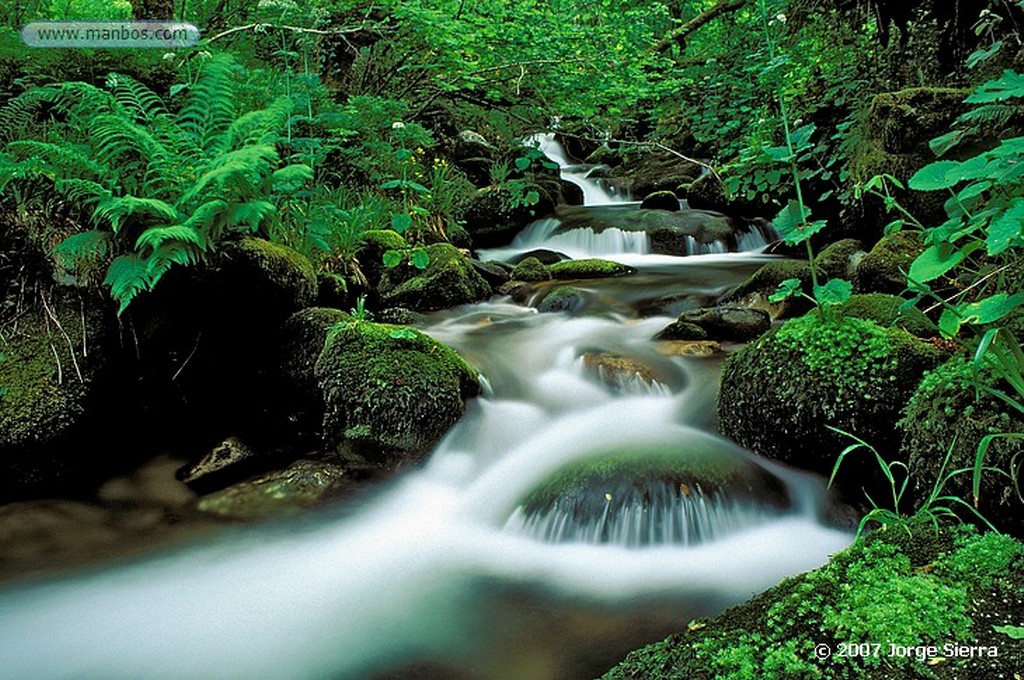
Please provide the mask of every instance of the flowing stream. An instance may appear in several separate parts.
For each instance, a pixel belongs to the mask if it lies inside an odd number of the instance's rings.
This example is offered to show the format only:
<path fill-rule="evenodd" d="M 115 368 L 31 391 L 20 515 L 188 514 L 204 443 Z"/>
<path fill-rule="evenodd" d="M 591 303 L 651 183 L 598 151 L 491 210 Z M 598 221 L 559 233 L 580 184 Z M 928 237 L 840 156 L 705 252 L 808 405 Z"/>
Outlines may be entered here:
<path fill-rule="evenodd" d="M 715 614 L 792 574 L 820 566 L 852 537 L 821 522 L 825 496 L 820 480 L 763 461 L 711 433 L 718 360 L 674 355 L 650 339 L 681 309 L 703 303 L 753 271 L 767 257 L 752 251 L 675 257 L 646 255 L 639 240 L 629 251 L 638 274 L 620 279 L 573 282 L 585 301 L 574 313 L 544 313 L 504 298 L 434 314 L 422 329 L 455 348 L 484 372 L 488 388 L 423 465 L 348 503 L 295 520 L 239 529 L 187 549 L 0 592 L 0 674 L 5 678 L 477 678 L 519 680 L 594 677 L 631 649 L 680 629 L 694 616 Z M 582 232 L 571 237 L 582 255 L 609 250 Z"/>

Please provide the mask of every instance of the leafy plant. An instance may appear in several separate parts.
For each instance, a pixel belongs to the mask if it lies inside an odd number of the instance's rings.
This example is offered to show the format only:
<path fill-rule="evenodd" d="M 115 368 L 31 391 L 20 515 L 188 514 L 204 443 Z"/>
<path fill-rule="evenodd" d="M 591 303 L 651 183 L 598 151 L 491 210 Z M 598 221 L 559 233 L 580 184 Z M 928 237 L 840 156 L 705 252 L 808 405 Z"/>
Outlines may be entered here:
<path fill-rule="evenodd" d="M 122 313 L 139 293 L 152 289 L 173 265 L 192 265 L 204 259 L 225 236 L 266 232 L 277 215 L 277 201 L 312 178 L 312 170 L 304 164 L 281 166 L 276 143 L 292 107 L 287 98 L 278 98 L 267 108 L 236 115 L 233 93 L 233 66 L 226 57 L 208 59 L 180 109 L 175 114 L 154 92 L 128 77 L 112 73 L 104 90 L 82 83 L 65 83 L 29 91 L 0 110 L 0 117 L 22 115 L 28 106 L 55 121 L 67 120 L 45 139 L 8 141 L 0 160 L 0 189 L 16 183 L 31 190 L 40 201 L 51 191 L 90 208 L 93 229 L 70 235 L 52 251 L 68 268 L 85 268 L 109 261 L 104 280 Z"/>

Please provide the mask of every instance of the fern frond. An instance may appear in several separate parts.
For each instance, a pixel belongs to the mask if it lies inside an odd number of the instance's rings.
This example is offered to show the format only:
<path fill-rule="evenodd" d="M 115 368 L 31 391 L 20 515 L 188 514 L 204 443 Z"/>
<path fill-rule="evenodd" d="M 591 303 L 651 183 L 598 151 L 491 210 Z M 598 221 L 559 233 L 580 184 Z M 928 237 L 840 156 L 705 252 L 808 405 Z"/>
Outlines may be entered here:
<path fill-rule="evenodd" d="M 276 206 L 268 201 L 257 200 L 233 205 L 227 217 L 226 227 L 234 227 L 245 226 L 250 233 L 255 232 L 263 222 L 273 217 L 276 213 Z"/>
<path fill-rule="evenodd" d="M 1002 104 L 990 104 L 976 107 L 964 113 L 957 119 L 959 123 L 967 125 L 992 125 L 1003 126 L 1007 124 L 1013 116 L 1019 109 L 1020 107 Z"/>
<path fill-rule="evenodd" d="M 112 235 L 109 231 L 91 230 L 71 235 L 66 238 L 54 247 L 51 252 L 61 263 L 65 267 L 72 270 L 78 268 L 83 264 L 98 262 L 107 256 Z"/>
<path fill-rule="evenodd" d="M 173 241 L 191 244 L 198 247 L 202 245 L 202 239 L 194 228 L 181 224 L 148 228 L 139 236 L 135 244 L 136 251 L 147 248 L 157 251 L 166 241 Z"/>
<path fill-rule="evenodd" d="M 35 126 L 45 126 L 53 120 L 55 114 L 59 114 L 71 121 L 89 120 L 93 116 L 100 113 L 111 113 L 115 104 L 110 94 L 89 84 L 78 82 L 67 82 L 56 85 L 33 88 L 21 94 L 0 107 L 0 140 L 14 140 L 34 136 L 31 132 Z"/>
<path fill-rule="evenodd" d="M 233 63 L 227 55 L 218 55 L 209 59 L 204 65 L 197 81 L 189 90 L 188 100 L 177 117 L 178 123 L 193 136 L 200 147 L 209 152 L 215 148 L 217 138 L 227 130 L 235 118 Z"/>
<path fill-rule="evenodd" d="M 157 118 L 169 116 L 166 107 L 157 95 L 149 88 L 128 76 L 112 72 L 107 79 L 107 84 L 124 113 L 129 117 L 140 122 L 151 122 Z"/>
<path fill-rule="evenodd" d="M 205 251 L 218 240 L 223 230 L 224 223 L 223 216 L 229 205 L 225 200 L 215 199 L 206 202 L 199 206 L 182 224 L 196 232 L 200 236 L 199 248 Z"/>
<path fill-rule="evenodd" d="M 287 97 L 283 96 L 278 98 L 266 108 L 244 114 L 232 123 L 224 133 L 216 140 L 215 145 L 216 150 L 222 153 L 246 144 L 262 144 L 275 143 L 281 136 L 287 124 L 288 117 L 292 110 L 292 101 Z"/>
<path fill-rule="evenodd" d="M 152 289 L 152 282 L 147 261 L 136 254 L 126 254 L 115 258 L 109 267 L 103 284 L 110 286 L 112 296 L 119 304 L 118 315 L 122 314 L 133 299 L 141 292 Z"/>
<path fill-rule="evenodd" d="M 100 161 L 114 167 L 124 167 L 125 162 L 138 166 L 139 159 L 146 161 L 165 151 L 147 128 L 135 123 L 123 116 L 107 114 L 95 117 L 91 129 L 92 135 L 97 145 L 97 156 Z"/>
<path fill-rule="evenodd" d="M 171 205 L 159 199 L 145 198 L 140 198 L 130 195 L 125 196 L 112 196 L 100 201 L 92 216 L 93 220 L 109 222 L 115 235 L 120 232 L 126 219 L 133 216 L 146 215 L 154 217 L 163 222 L 180 222 L 181 214 Z"/>
<path fill-rule="evenodd" d="M 83 147 L 30 140 L 21 140 L 8 143 L 6 149 L 12 156 L 24 158 L 35 156 L 47 163 L 55 170 L 54 174 L 73 177 L 90 176 L 102 177 L 110 173 L 110 168 L 103 165 L 92 159 Z"/>
<path fill-rule="evenodd" d="M 276 149 L 269 145 L 251 145 L 234 150 L 215 159 L 209 164 L 196 182 L 181 198 L 178 205 L 187 205 L 200 196 L 211 186 L 215 186 L 220 196 L 244 197 L 254 194 L 256 189 L 279 161 Z"/>
<path fill-rule="evenodd" d="M 34 182 L 44 177 L 52 177 L 52 172 L 41 159 L 34 157 L 19 161 L 14 161 L 0 152 L 0 192 L 4 192 L 11 183 L 21 184 Z"/>
<path fill-rule="evenodd" d="M 72 201 L 87 205 L 91 203 L 103 201 L 111 198 L 113 192 L 96 182 L 85 179 L 59 179 L 54 182 L 56 190 Z"/>
<path fill-rule="evenodd" d="M 271 176 L 272 187 L 275 192 L 284 193 L 293 192 L 307 182 L 312 181 L 314 174 L 312 168 L 304 164 L 292 164 L 279 169 L 273 172 Z"/>

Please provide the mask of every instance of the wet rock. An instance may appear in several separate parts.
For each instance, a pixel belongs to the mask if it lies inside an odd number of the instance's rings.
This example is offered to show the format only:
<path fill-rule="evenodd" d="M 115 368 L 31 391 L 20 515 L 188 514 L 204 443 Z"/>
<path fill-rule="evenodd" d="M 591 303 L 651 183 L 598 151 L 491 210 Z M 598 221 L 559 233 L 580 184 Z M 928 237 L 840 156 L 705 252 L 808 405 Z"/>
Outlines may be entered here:
<path fill-rule="evenodd" d="M 496 294 L 510 296 L 520 304 L 524 303 L 529 297 L 532 290 L 531 284 L 527 282 L 516 280 L 512 280 L 497 289 Z"/>
<path fill-rule="evenodd" d="M 683 312 L 673 324 L 664 329 L 655 338 L 659 340 L 699 340 L 708 339 L 746 342 L 759 336 L 770 328 L 771 322 L 769 314 L 762 310 L 740 307 L 722 307 L 694 309 Z"/>
<path fill-rule="evenodd" d="M 630 275 L 636 272 L 634 268 L 615 262 L 597 258 L 589 258 L 577 260 L 569 260 L 555 263 L 547 266 L 547 271 L 551 278 L 562 280 L 574 279 L 612 278 Z"/>
<path fill-rule="evenodd" d="M 687 203 L 693 209 L 708 210 L 726 213 L 731 212 L 731 204 L 726 194 L 725 188 L 720 179 L 710 172 L 699 177 L 690 184 L 687 190 Z"/>
<path fill-rule="evenodd" d="M 357 248 L 357 257 L 359 261 L 361 270 L 371 287 L 377 287 L 385 270 L 383 262 L 383 257 L 386 252 L 391 250 L 400 251 L 406 250 L 409 246 L 403 237 L 393 230 L 367 230 L 360 236 Z"/>
<path fill-rule="evenodd" d="M 920 234 L 916 232 L 901 231 L 885 236 L 879 240 L 867 255 L 862 258 L 858 264 L 854 281 L 855 289 L 859 292 L 869 293 L 874 292 L 900 295 L 906 288 L 906 273 L 914 260 L 924 249 Z"/>
<path fill-rule="evenodd" d="M 657 348 L 659 352 L 668 356 L 685 356 L 706 358 L 721 352 L 721 347 L 720 343 L 713 341 L 678 341 L 662 341 L 658 343 Z"/>
<path fill-rule="evenodd" d="M 804 291 L 810 291 L 812 278 L 809 264 L 805 261 L 793 260 L 778 260 L 766 263 L 752 275 L 723 296 L 719 301 L 724 304 L 736 304 L 747 307 L 767 310 L 773 318 L 781 318 L 797 316 L 806 312 L 813 306 L 809 301 L 799 296 L 792 296 L 779 303 L 773 303 L 768 300 L 778 289 L 781 283 L 788 279 L 798 279 Z"/>
<path fill-rule="evenodd" d="M 427 246 L 426 251 L 429 257 L 429 264 L 425 270 L 418 270 L 409 262 L 405 261 L 384 271 L 378 288 L 382 304 L 387 306 L 404 307 L 417 311 L 432 311 L 484 300 L 491 295 L 491 287 L 478 272 L 470 260 L 450 244 L 439 243 Z"/>
<path fill-rule="evenodd" d="M 640 204 L 640 209 L 652 209 L 663 210 L 671 212 L 676 212 L 680 210 L 679 200 L 672 191 L 657 191 L 647 195 Z"/>
<path fill-rule="evenodd" d="M 478 133 L 470 130 L 463 130 L 458 133 L 452 143 L 451 150 L 451 157 L 456 166 L 463 171 L 472 183 L 478 187 L 486 187 L 490 182 L 490 169 L 497 156 L 497 149 Z"/>
<path fill-rule="evenodd" d="M 550 213 L 554 209 L 555 199 L 546 191 L 540 191 L 540 201 L 534 205 L 522 205 L 521 201 L 507 189 L 502 187 L 487 187 L 479 190 L 470 201 L 464 215 L 465 227 L 469 233 L 476 248 L 489 248 L 505 245 L 528 224 L 542 216 Z"/>
<path fill-rule="evenodd" d="M 858 239 L 844 239 L 831 244 L 822 250 L 815 258 L 815 263 L 819 270 L 830 278 L 844 278 L 848 280 L 852 280 L 858 264 L 866 254 L 863 244 Z"/>
<path fill-rule="evenodd" d="M 562 253 L 545 249 L 534 249 L 516 256 L 511 262 L 514 266 L 529 258 L 533 258 L 545 265 L 550 265 L 568 259 L 568 256 Z"/>
<path fill-rule="evenodd" d="M 481 262 L 477 260 L 471 260 L 471 264 L 480 276 L 490 285 L 493 290 L 498 288 L 510 280 L 510 271 L 506 270 L 501 264 L 494 262 Z"/>
<path fill-rule="evenodd" d="M 478 373 L 448 347 L 413 329 L 392 325 L 353 321 L 336 326 L 314 368 L 325 403 L 323 431 L 327 447 L 345 454 L 358 456 L 381 468 L 392 469 L 406 462 L 417 460 L 430 451 L 462 414 L 467 400 L 479 393 Z"/>
<path fill-rule="evenodd" d="M 401 307 L 390 307 L 376 313 L 374 318 L 377 322 L 382 323 L 398 325 L 415 325 L 423 322 L 426 317 L 421 313 Z"/>
<path fill-rule="evenodd" d="M 557 286 L 546 293 L 537 306 L 537 310 L 542 313 L 557 312 L 575 312 L 581 309 L 585 303 L 585 298 L 583 293 L 577 288 L 570 286 Z"/>
<path fill-rule="evenodd" d="M 639 383 L 649 388 L 657 384 L 664 384 L 665 380 L 658 377 L 650 366 L 634 358 L 606 352 L 589 352 L 582 355 L 584 366 L 595 374 L 605 385 L 619 390 L 630 391 L 633 386 Z"/>
<path fill-rule="evenodd" d="M 309 260 L 294 250 L 262 239 L 246 238 L 226 245 L 220 250 L 218 280 L 220 284 L 225 311 L 233 317 L 256 316 L 263 320 L 282 322 L 291 314 L 314 303 L 318 290 L 316 272 Z"/>
<path fill-rule="evenodd" d="M 353 488 L 342 467 L 322 462 L 300 459 L 284 469 L 269 472 L 202 497 L 198 502 L 198 510 L 233 519 L 250 520 L 294 514 L 304 509 L 323 504 L 337 498 Z"/>
<path fill-rule="evenodd" d="M 281 330 L 280 369 L 282 379 L 288 394 L 288 401 L 295 404 L 298 412 L 315 412 L 319 420 L 320 400 L 319 391 L 314 372 L 315 363 L 323 349 L 328 331 L 333 325 L 351 318 L 348 314 L 337 309 L 322 307 L 312 307 L 297 312 L 286 321 Z"/>
<path fill-rule="evenodd" d="M 606 154 L 614 173 L 634 196 L 644 196 L 657 191 L 665 191 L 672 192 L 681 184 L 687 183 L 700 174 L 701 168 L 696 164 L 684 160 L 673 154 L 657 151 L 642 150 L 621 155 L 621 161 L 611 153 Z"/>
<path fill-rule="evenodd" d="M 254 451 L 237 437 L 229 437 L 214 447 L 214 448 L 194 465 L 188 466 L 182 470 L 181 479 L 187 484 L 194 484 L 203 478 L 211 474 L 222 473 L 228 468 L 250 464 L 257 455 Z"/>
<path fill-rule="evenodd" d="M 537 257 L 529 257 L 519 262 L 514 269 L 511 275 L 512 280 L 517 281 L 526 281 L 528 282 L 550 280 L 552 277 L 546 266 Z"/>
<path fill-rule="evenodd" d="M 342 276 L 333 272 L 318 272 L 317 277 L 317 285 L 318 289 L 316 301 L 316 305 L 320 307 L 328 307 L 340 309 L 348 309 L 352 303 L 349 294 L 347 280 Z"/>

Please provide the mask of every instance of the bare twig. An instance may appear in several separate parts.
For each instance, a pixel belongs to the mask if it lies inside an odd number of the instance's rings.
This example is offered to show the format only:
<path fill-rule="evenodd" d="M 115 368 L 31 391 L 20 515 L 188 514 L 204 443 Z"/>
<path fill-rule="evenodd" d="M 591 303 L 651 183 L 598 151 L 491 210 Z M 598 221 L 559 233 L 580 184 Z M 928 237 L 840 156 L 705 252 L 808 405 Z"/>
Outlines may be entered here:
<path fill-rule="evenodd" d="M 172 382 L 176 380 L 184 369 L 194 356 L 198 348 L 202 333 L 200 332 L 197 336 L 196 342 L 191 352 L 174 374 L 171 379 Z"/>
<path fill-rule="evenodd" d="M 40 295 L 40 299 L 43 307 L 47 315 L 64 339 L 68 347 L 71 360 L 78 378 L 80 382 L 84 382 L 83 375 L 75 355 L 74 344 L 57 317 L 47 303 L 45 296 Z M 85 332 L 85 327 L 83 322 L 83 335 Z M 57 382 L 60 383 L 60 377 Z M 51 342 L 51 349 L 53 347 Z M 55 355 L 56 351 L 54 347 Z"/>
<path fill-rule="evenodd" d="M 260 32 L 272 29 L 282 30 L 319 35 L 341 35 L 357 33 L 366 30 L 365 25 L 348 28 L 324 29 L 318 29 L 287 25 L 274 24 L 263 22 L 256 22 L 228 29 L 208 38 L 206 42 L 211 43 L 219 39 L 238 32 L 247 31 Z"/>
<path fill-rule="evenodd" d="M 667 146 L 659 142 L 627 140 L 612 138 L 600 138 L 566 132 L 561 130 L 550 129 L 549 131 L 560 135 L 591 142 L 624 144 L 639 147 L 646 147 L 655 148 L 670 154 L 686 161 L 707 169 L 710 173 L 720 180 L 722 179 L 714 167 L 706 162 L 690 157 Z"/>
<path fill-rule="evenodd" d="M 931 312 L 940 307 L 948 304 L 960 297 L 981 284 L 990 278 L 998 274 L 1011 267 L 1011 264 L 1007 264 L 989 273 L 947 299 L 937 302 L 924 310 L 926 314 Z"/>

